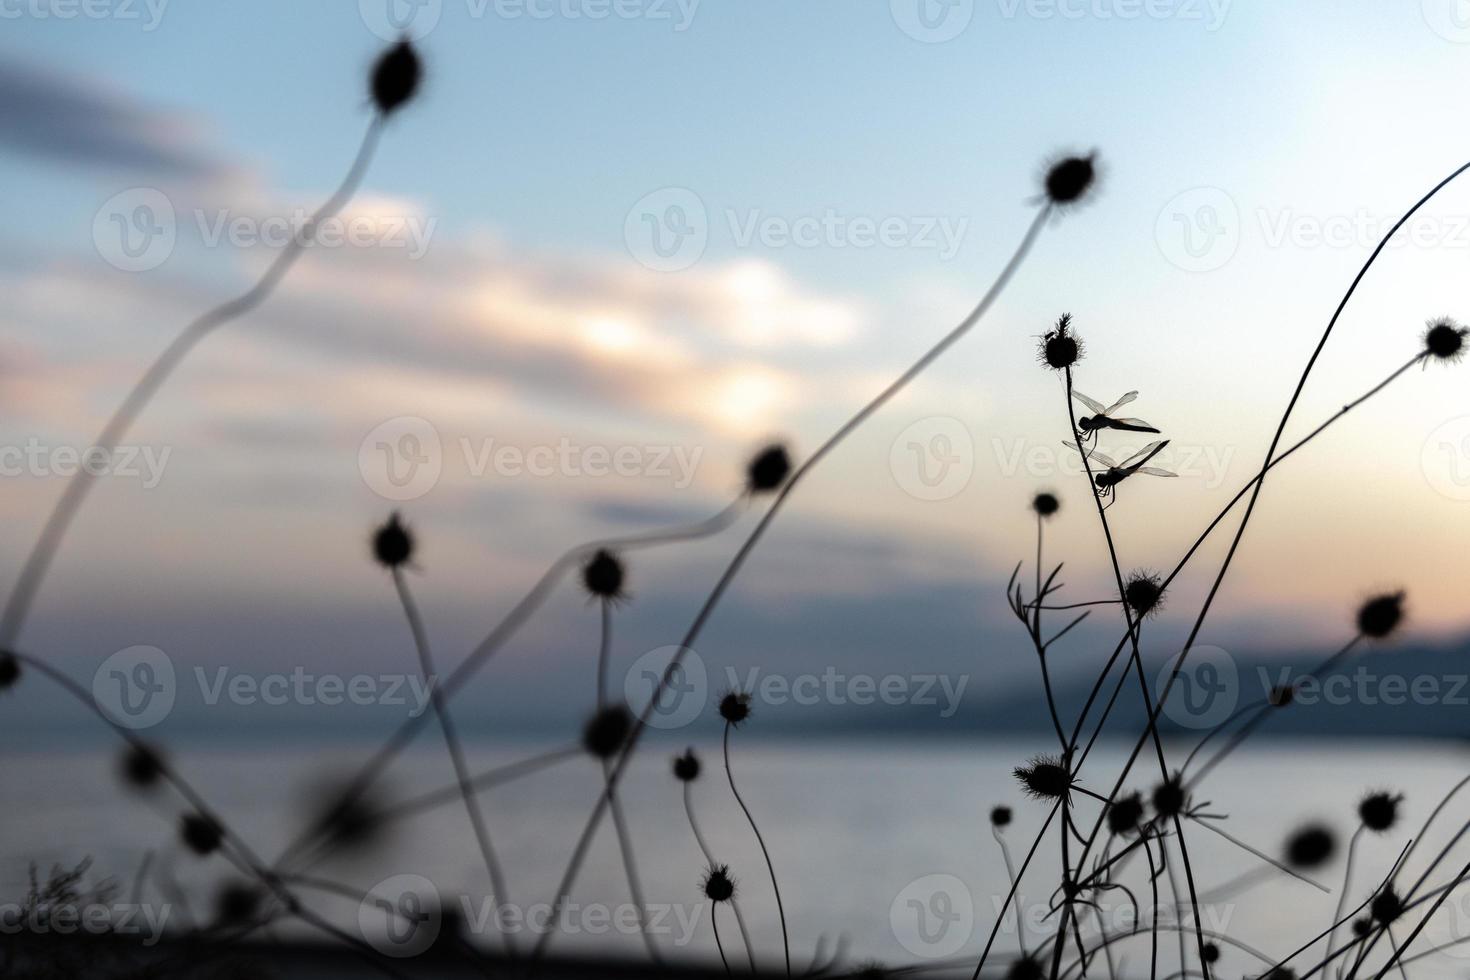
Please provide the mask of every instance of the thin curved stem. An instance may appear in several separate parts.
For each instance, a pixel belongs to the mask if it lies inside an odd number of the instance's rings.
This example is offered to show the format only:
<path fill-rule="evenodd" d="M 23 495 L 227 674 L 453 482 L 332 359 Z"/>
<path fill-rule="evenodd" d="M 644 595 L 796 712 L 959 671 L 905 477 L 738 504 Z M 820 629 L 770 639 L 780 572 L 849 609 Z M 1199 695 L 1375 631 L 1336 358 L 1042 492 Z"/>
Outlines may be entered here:
<path fill-rule="evenodd" d="M 732 724 L 726 720 L 723 739 L 724 764 L 730 788 L 754 833 L 764 858 L 773 888 L 781 927 L 787 976 L 791 976 L 789 939 L 785 914 L 776 874 L 769 851 L 759 828 L 748 806 L 736 787 L 730 762 L 729 739 Z"/>

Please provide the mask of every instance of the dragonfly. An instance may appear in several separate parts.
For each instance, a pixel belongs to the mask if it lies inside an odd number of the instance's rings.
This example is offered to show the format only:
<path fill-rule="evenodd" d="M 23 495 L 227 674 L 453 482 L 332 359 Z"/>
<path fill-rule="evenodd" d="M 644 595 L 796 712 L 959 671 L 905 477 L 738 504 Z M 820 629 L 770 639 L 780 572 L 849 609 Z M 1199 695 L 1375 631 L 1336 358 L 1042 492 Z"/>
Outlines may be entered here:
<path fill-rule="evenodd" d="M 1095 441 L 1098 432 L 1103 429 L 1111 429 L 1136 432 L 1156 433 L 1160 431 L 1139 418 L 1114 418 L 1113 413 L 1136 399 L 1139 394 L 1138 390 L 1128 392 L 1111 405 L 1106 407 L 1092 398 L 1074 390 L 1071 395 L 1095 414 L 1081 417 L 1076 422 L 1086 442 L 1089 438 Z"/>
<path fill-rule="evenodd" d="M 1082 453 L 1085 457 L 1102 465 L 1105 469 L 1094 473 L 1093 478 L 1100 497 L 1113 497 L 1116 486 L 1138 472 L 1160 477 L 1177 477 L 1178 473 L 1146 464 L 1169 444 L 1169 440 L 1161 440 L 1149 444 L 1120 463 L 1095 448 L 1084 451 L 1075 443 L 1069 441 L 1064 444 Z"/>

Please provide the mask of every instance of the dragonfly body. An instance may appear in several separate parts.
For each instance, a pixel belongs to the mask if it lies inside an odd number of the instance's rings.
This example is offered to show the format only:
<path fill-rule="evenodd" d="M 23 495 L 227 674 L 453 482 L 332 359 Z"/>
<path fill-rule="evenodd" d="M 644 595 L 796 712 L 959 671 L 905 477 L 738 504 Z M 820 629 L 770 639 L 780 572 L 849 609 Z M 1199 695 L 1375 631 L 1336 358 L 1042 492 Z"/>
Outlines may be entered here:
<path fill-rule="evenodd" d="M 1135 391 L 1129 392 L 1113 404 L 1105 407 L 1100 403 L 1074 390 L 1072 394 L 1074 398 L 1088 408 L 1094 414 L 1078 417 L 1077 426 L 1083 436 L 1095 439 L 1097 432 L 1104 429 L 1135 432 L 1156 433 L 1160 431 L 1141 419 L 1133 418 L 1114 418 L 1112 413 L 1136 399 L 1139 393 Z"/>
<path fill-rule="evenodd" d="M 1177 477 L 1176 473 L 1147 464 L 1170 443 L 1167 439 L 1150 444 L 1121 463 L 1094 449 L 1085 451 L 1072 442 L 1066 444 L 1084 453 L 1086 458 L 1100 464 L 1104 468 L 1093 474 L 1093 480 L 1100 497 L 1111 497 L 1119 484 L 1138 473 L 1162 477 Z"/>

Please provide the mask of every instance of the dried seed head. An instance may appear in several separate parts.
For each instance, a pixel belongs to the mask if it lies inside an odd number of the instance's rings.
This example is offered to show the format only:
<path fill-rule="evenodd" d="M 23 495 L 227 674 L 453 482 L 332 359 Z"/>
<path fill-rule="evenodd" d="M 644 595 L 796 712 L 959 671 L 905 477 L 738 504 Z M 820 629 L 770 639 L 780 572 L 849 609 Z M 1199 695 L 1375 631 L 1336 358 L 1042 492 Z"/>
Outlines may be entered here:
<path fill-rule="evenodd" d="M 407 564 L 411 560 L 414 549 L 414 541 L 411 533 L 403 524 L 398 513 L 394 512 L 386 523 L 374 533 L 372 545 L 375 559 L 384 566 L 391 569 Z"/>
<path fill-rule="evenodd" d="M 608 759 L 615 755 L 624 745 L 633 726 L 633 719 L 629 710 L 622 704 L 601 709 L 586 723 L 583 733 L 583 746 L 592 755 L 601 759 Z"/>
<path fill-rule="evenodd" d="M 617 556 L 605 549 L 600 549 L 594 555 L 582 568 L 582 578 L 584 586 L 593 596 L 608 600 L 616 600 L 624 597 L 625 569 L 623 564 Z"/>
<path fill-rule="evenodd" d="M 750 716 L 751 710 L 751 694 L 742 692 L 732 691 L 725 694 L 721 699 L 718 709 L 720 716 L 731 725 L 738 726 Z"/>
<path fill-rule="evenodd" d="M 157 784 L 164 771 L 164 762 L 156 751 L 142 744 L 128 746 L 121 758 L 119 768 L 123 780 L 130 786 L 141 789 L 151 788 Z"/>
<path fill-rule="evenodd" d="M 385 115 L 392 113 L 411 100 L 416 93 L 422 80 L 423 68 L 421 60 L 409 41 L 403 40 L 392 46 L 380 56 L 374 67 L 371 77 L 371 92 L 374 103 L 380 112 Z"/>
<path fill-rule="evenodd" d="M 717 867 L 711 867 L 706 871 L 701 883 L 701 888 L 706 897 L 716 903 L 728 901 L 734 896 L 736 889 L 736 881 L 730 876 L 728 865 L 721 865 Z"/>
<path fill-rule="evenodd" d="M 1066 156 L 1049 165 L 1044 181 L 1046 198 L 1053 205 L 1061 207 L 1074 205 L 1082 201 L 1095 185 L 1097 176 L 1094 153 L 1083 156 L 1078 155 Z"/>
<path fill-rule="evenodd" d="M 1429 358 L 1444 363 L 1456 362 L 1463 357 L 1465 337 L 1469 331 L 1447 316 L 1428 321 L 1423 339 L 1425 351 Z"/>
<path fill-rule="evenodd" d="M 1206 963 L 1213 963 L 1219 960 L 1220 952 L 1219 947 L 1214 943 L 1205 943 L 1203 947 L 1202 954 L 1203 958 Z"/>
<path fill-rule="evenodd" d="M 247 883 L 236 881 L 227 883 L 219 890 L 215 900 L 216 922 L 222 926 L 235 926 L 254 925 L 264 898 L 263 891 Z"/>
<path fill-rule="evenodd" d="M 1148 617 L 1155 614 L 1162 609 L 1164 593 L 1161 576 L 1150 572 L 1139 571 L 1133 573 L 1126 582 L 1124 588 L 1124 598 L 1129 608 L 1140 618 Z"/>
<path fill-rule="evenodd" d="M 1359 804 L 1358 813 L 1363 825 L 1372 831 L 1382 833 L 1392 828 L 1397 821 L 1399 804 L 1403 801 L 1402 795 L 1379 791 L 1371 793 L 1364 797 Z"/>
<path fill-rule="evenodd" d="M 349 853 L 367 851 L 382 841 L 389 828 L 382 801 L 359 786 L 328 781 L 326 790 L 311 805 L 313 830 L 336 848 Z"/>
<path fill-rule="evenodd" d="M 698 757 L 694 754 L 693 749 L 689 747 L 683 755 L 675 757 L 673 764 L 673 773 L 679 781 L 687 783 L 696 780 L 700 773 L 701 765 Z"/>
<path fill-rule="evenodd" d="M 197 855 L 204 856 L 212 853 L 220 847 L 223 837 L 223 828 L 211 817 L 198 813 L 191 813 L 183 816 L 180 827 L 181 838 L 186 846 Z"/>
<path fill-rule="evenodd" d="M 1371 598 L 1360 607 L 1357 617 L 1357 625 L 1361 634 L 1371 639 L 1383 639 L 1393 633 L 1401 624 L 1404 614 L 1405 592 L 1400 592 L 1382 595 Z"/>
<path fill-rule="evenodd" d="M 1066 797 L 1072 786 L 1072 776 L 1059 757 L 1043 756 L 1034 757 L 1027 766 L 1017 767 L 1013 770 L 1014 775 L 1021 783 L 1026 794 L 1036 799 L 1054 799 Z"/>
<path fill-rule="evenodd" d="M 1069 368 L 1083 357 L 1084 351 L 1081 339 L 1070 329 L 1072 317 L 1070 313 L 1064 313 L 1059 318 L 1055 326 L 1041 337 L 1038 346 L 1038 357 L 1042 364 L 1051 369 L 1059 371 Z"/>
<path fill-rule="evenodd" d="M 772 445 L 763 450 L 752 459 L 747 467 L 747 486 L 750 492 L 755 493 L 770 492 L 779 489 L 785 482 L 791 471 L 791 463 L 785 447 L 780 445 Z"/>
<path fill-rule="evenodd" d="M 1372 928 L 1372 923 L 1369 918 L 1363 917 L 1354 920 L 1351 927 L 1355 936 L 1359 938 L 1366 937 Z"/>
<path fill-rule="evenodd" d="M 1012 962 L 1006 973 L 1006 980 L 1045 980 L 1047 973 L 1043 966 L 1038 959 L 1030 955 L 1023 955 Z"/>
<path fill-rule="evenodd" d="M 1152 792 L 1151 799 L 1155 812 L 1162 817 L 1173 817 L 1183 812 L 1187 803 L 1187 796 L 1180 776 L 1176 773 L 1173 777 L 1157 785 Z"/>
<path fill-rule="evenodd" d="M 1035 495 L 1031 505 L 1034 512 L 1041 517 L 1049 517 L 1057 513 L 1060 507 L 1059 499 L 1051 492 L 1042 492 Z"/>
<path fill-rule="evenodd" d="M 997 828 L 1003 828 L 1009 825 L 1012 821 L 1012 811 L 1009 807 L 1001 805 L 993 808 L 990 813 L 990 821 L 993 826 Z"/>
<path fill-rule="evenodd" d="M 1115 835 L 1119 836 L 1137 832 L 1143 819 L 1144 809 L 1140 794 L 1134 793 L 1120 798 L 1109 804 L 1106 813 L 1109 830 Z"/>
<path fill-rule="evenodd" d="M 14 686 L 19 679 L 21 672 L 20 663 L 17 657 L 9 651 L 0 651 L 0 690 L 7 690 Z"/>
<path fill-rule="evenodd" d="M 1331 830 L 1321 825 L 1312 824 L 1297 830 L 1287 841 L 1285 854 L 1287 863 L 1296 868 L 1312 868 L 1325 864 L 1335 855 L 1337 843 L 1335 836 Z"/>
<path fill-rule="evenodd" d="M 1396 893 L 1392 885 L 1386 885 L 1382 891 L 1372 899 L 1369 910 L 1373 919 L 1385 925 L 1391 923 L 1401 917 L 1404 911 L 1404 902 Z"/>

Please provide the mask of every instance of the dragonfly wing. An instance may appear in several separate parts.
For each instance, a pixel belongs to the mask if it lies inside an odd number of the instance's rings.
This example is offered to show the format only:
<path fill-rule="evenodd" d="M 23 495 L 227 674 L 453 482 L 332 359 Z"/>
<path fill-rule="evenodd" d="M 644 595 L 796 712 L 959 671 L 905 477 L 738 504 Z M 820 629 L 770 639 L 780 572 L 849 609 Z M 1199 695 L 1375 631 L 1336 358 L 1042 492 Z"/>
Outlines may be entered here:
<path fill-rule="evenodd" d="M 1136 418 L 1120 418 L 1111 420 L 1114 428 L 1121 427 L 1136 431 L 1156 433 L 1160 431 L 1143 420 Z"/>
<path fill-rule="evenodd" d="M 1143 473 L 1159 477 L 1178 477 L 1177 473 L 1157 467 L 1149 466 L 1142 466 L 1137 469 L 1137 472 Z"/>
<path fill-rule="evenodd" d="M 1146 462 L 1160 451 L 1167 445 L 1168 440 L 1152 442 L 1128 458 L 1121 466 L 1125 467 L 1136 466 Z"/>
<path fill-rule="evenodd" d="M 1074 398 L 1085 406 L 1095 414 L 1105 414 L 1106 411 L 1101 403 L 1073 389 L 1072 394 Z"/>
<path fill-rule="evenodd" d="M 1064 440 L 1064 445 L 1077 451 L 1087 458 L 1095 461 L 1109 467 L 1116 467 L 1117 464 L 1108 456 L 1097 449 L 1085 450 L 1081 449 L 1075 442 Z"/>
<path fill-rule="evenodd" d="M 1139 392 L 1135 390 L 1127 393 L 1118 399 L 1114 404 L 1103 410 L 1103 414 L 1110 414 L 1114 411 L 1134 401 L 1138 397 Z"/>

